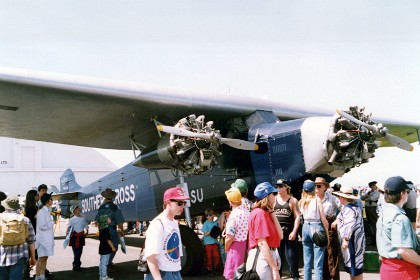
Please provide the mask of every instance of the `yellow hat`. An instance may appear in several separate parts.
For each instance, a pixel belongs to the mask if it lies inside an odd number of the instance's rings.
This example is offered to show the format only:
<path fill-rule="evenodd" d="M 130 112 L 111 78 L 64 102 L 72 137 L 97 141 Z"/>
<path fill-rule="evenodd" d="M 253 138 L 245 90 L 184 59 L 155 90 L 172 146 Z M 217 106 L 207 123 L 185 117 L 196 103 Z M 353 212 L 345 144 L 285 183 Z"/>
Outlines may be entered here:
<path fill-rule="evenodd" d="M 242 197 L 240 192 L 239 189 L 235 188 L 230 188 L 229 190 L 225 191 L 225 194 L 228 200 L 233 203 L 241 203 L 241 201 Z"/>

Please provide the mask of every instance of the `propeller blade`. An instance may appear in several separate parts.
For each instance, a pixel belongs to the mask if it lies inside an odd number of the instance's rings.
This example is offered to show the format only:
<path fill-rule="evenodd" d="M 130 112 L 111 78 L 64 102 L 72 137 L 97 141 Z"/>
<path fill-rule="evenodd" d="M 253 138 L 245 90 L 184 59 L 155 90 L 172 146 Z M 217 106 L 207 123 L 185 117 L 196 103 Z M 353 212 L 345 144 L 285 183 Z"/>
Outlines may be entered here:
<path fill-rule="evenodd" d="M 207 140 L 214 140 L 209 134 L 201 133 L 195 133 L 185 129 L 170 126 L 160 125 L 160 124 L 156 126 L 159 131 L 185 137 L 199 138 Z M 237 149 L 246 150 L 258 150 L 258 145 L 254 143 L 247 141 L 238 139 L 226 138 L 221 138 L 220 140 L 222 143 Z"/>
<path fill-rule="evenodd" d="M 163 132 L 172 134 L 185 137 L 200 138 L 204 139 L 209 140 L 211 139 L 210 135 L 201 133 L 195 133 L 185 129 L 175 127 L 162 125 L 158 125 L 156 126 L 158 130 Z"/>
<path fill-rule="evenodd" d="M 363 122 L 349 114 L 345 112 L 340 110 L 341 109 L 336 109 L 336 112 L 341 116 L 355 123 L 365 127 L 370 130 L 375 132 L 377 131 L 377 127 L 376 126 L 367 124 Z"/>
<path fill-rule="evenodd" d="M 336 112 L 341 116 L 355 123 L 365 127 L 371 131 L 372 131 L 379 134 L 380 136 L 384 137 L 394 145 L 394 146 L 407 151 L 413 151 L 414 147 L 409 143 L 405 140 L 401 138 L 386 132 L 386 127 L 383 132 L 382 130 L 378 132 L 378 127 L 374 125 L 370 125 L 365 123 L 361 121 L 349 114 L 345 112 L 338 109 L 336 109 Z"/>
<path fill-rule="evenodd" d="M 408 151 L 413 151 L 414 149 L 414 147 L 409 143 L 405 140 L 389 133 L 386 133 L 384 137 L 389 141 L 395 146 L 401 149 Z"/>
<path fill-rule="evenodd" d="M 253 151 L 258 150 L 258 144 L 256 144 L 252 142 L 247 141 L 238 139 L 227 138 L 223 138 L 221 139 L 222 143 L 223 143 L 229 146 L 237 149 Z"/>

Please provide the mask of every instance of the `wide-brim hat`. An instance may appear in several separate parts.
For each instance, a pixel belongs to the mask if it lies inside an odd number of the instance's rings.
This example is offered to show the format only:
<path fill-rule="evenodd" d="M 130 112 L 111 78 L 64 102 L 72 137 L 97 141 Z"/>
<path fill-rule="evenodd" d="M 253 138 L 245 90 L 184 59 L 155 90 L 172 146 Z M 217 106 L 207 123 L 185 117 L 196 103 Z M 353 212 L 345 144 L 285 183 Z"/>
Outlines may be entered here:
<path fill-rule="evenodd" d="M 340 191 L 332 192 L 335 195 L 340 196 L 345 198 L 354 200 L 359 198 L 357 196 L 353 195 L 353 188 L 351 187 L 346 186 L 342 186 L 340 189 Z"/>
<path fill-rule="evenodd" d="M 315 186 L 318 185 L 323 185 L 327 187 L 325 188 L 329 188 L 330 187 L 329 183 L 324 179 L 326 178 L 321 177 L 317 177 L 314 182 Z"/>
<path fill-rule="evenodd" d="M 101 192 L 101 194 L 104 198 L 109 199 L 114 199 L 116 197 L 117 193 L 113 190 L 109 188 L 105 189 L 105 191 Z"/>
<path fill-rule="evenodd" d="M 0 203 L 6 210 L 11 210 L 15 211 L 19 209 L 20 209 L 19 200 L 19 198 L 14 196 L 9 196 L 11 197 L 8 197 Z"/>

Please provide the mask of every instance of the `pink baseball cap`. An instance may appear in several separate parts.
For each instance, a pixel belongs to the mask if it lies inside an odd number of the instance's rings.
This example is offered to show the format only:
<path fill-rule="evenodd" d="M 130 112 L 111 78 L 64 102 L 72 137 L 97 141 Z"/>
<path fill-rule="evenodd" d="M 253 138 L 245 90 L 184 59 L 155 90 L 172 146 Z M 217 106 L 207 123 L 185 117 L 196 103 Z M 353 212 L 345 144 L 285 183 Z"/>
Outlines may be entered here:
<path fill-rule="evenodd" d="M 186 196 L 185 195 L 183 189 L 180 187 L 173 187 L 175 188 L 171 188 L 165 191 L 163 198 L 164 202 L 165 202 L 169 200 L 190 200 L 190 198 Z"/>

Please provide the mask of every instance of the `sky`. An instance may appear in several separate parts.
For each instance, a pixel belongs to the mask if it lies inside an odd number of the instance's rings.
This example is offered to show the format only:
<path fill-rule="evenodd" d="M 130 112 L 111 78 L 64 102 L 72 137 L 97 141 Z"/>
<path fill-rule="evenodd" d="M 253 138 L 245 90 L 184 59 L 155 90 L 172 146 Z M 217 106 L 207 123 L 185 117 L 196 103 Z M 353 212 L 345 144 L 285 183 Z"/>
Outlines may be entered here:
<path fill-rule="evenodd" d="M 375 116 L 420 123 L 418 111 L 420 104 L 420 1 L 287 1 L 283 0 L 267 1 L 193 1 L 162 1 L 104 1 L 90 0 L 58 1 L 54 0 L 24 1 L 0 1 L 0 66 L 30 69 L 137 82 L 155 85 L 190 89 L 199 92 L 213 92 L 272 99 L 293 105 L 315 106 L 330 110 L 337 108 L 345 109 L 352 105 L 363 106 Z M 411 153 L 392 149 L 384 149 L 377 152 L 377 158 L 360 168 L 364 172 L 385 178 L 390 172 L 401 174 L 410 170 L 407 176 L 420 178 L 418 174 L 420 155 L 417 150 Z M 359 170 L 355 170 L 341 178 L 353 184 L 364 183 L 372 178 L 366 174 L 357 176 Z"/>

